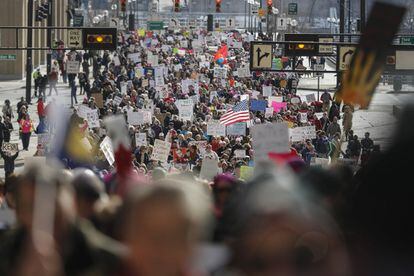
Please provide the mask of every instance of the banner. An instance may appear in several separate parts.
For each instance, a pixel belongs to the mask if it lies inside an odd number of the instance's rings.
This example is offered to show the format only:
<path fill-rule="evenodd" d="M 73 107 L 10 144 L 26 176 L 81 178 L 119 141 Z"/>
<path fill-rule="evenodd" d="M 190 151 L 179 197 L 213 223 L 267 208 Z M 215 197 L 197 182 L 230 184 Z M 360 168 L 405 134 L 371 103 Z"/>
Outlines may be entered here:
<path fill-rule="evenodd" d="M 267 102 L 264 100 L 251 100 L 250 103 L 250 110 L 253 111 L 260 111 L 264 112 L 265 111 L 267 106 Z"/>

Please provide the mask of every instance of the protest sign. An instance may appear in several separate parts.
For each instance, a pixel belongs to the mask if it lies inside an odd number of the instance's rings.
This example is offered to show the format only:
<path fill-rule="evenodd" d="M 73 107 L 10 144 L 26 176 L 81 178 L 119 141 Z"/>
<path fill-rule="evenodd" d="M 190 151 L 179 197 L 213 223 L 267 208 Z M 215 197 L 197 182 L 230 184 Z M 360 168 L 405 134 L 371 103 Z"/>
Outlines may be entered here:
<path fill-rule="evenodd" d="M 254 169 L 253 167 L 245 166 L 241 166 L 240 169 L 240 179 L 246 181 L 250 180 L 253 176 Z"/>
<path fill-rule="evenodd" d="M 92 93 L 91 96 L 92 97 L 95 99 L 96 106 L 99 108 L 103 108 L 104 107 L 103 100 L 103 95 L 100 93 Z"/>
<path fill-rule="evenodd" d="M 306 102 L 311 103 L 316 101 L 316 99 L 315 94 L 311 93 L 313 94 L 308 94 L 304 97 L 306 97 Z"/>
<path fill-rule="evenodd" d="M 225 136 L 226 134 L 226 126 L 219 123 L 221 122 L 218 121 L 211 121 L 207 123 L 207 134 L 213 136 Z"/>
<path fill-rule="evenodd" d="M 240 78 L 246 78 L 251 77 L 251 75 L 250 71 L 248 67 L 237 68 L 237 73 Z"/>
<path fill-rule="evenodd" d="M 135 126 L 143 124 L 143 114 L 139 112 L 128 112 L 127 115 L 128 123 Z"/>
<path fill-rule="evenodd" d="M 265 97 L 269 97 L 272 96 L 272 86 L 263 86 L 262 88 L 263 92 L 263 96 Z"/>
<path fill-rule="evenodd" d="M 227 126 L 227 135 L 232 136 L 232 135 L 237 136 L 242 136 L 246 135 L 246 123 L 244 122 L 240 122 L 238 123 L 237 123 Z"/>
<path fill-rule="evenodd" d="M 315 114 L 318 120 L 320 120 L 323 116 L 323 112 L 319 112 L 315 113 Z"/>
<path fill-rule="evenodd" d="M 184 120 L 185 121 L 189 120 L 190 121 L 192 120 L 193 116 L 193 109 L 194 103 L 192 99 L 188 99 L 190 100 L 180 100 L 180 102 L 178 106 L 177 106 L 179 110 L 179 118 Z"/>
<path fill-rule="evenodd" d="M 209 68 L 210 66 L 210 62 L 206 61 L 202 62 L 199 63 L 200 68 L 204 68 L 202 67 Z"/>
<path fill-rule="evenodd" d="M 141 62 L 141 57 L 140 53 L 130 53 L 129 55 L 128 53 L 128 57 L 133 63 L 137 63 Z"/>
<path fill-rule="evenodd" d="M 149 86 L 149 82 L 148 79 L 143 79 L 142 82 L 141 86 L 144 87 L 148 87 Z"/>
<path fill-rule="evenodd" d="M 326 158 L 313 157 L 311 160 L 311 166 L 326 167 L 329 165 L 329 160 L 330 159 Z"/>
<path fill-rule="evenodd" d="M 127 92 L 127 83 L 125 82 L 121 82 L 120 87 L 121 85 L 121 91 L 120 91 L 122 95 L 125 95 Z"/>
<path fill-rule="evenodd" d="M 156 139 L 154 143 L 153 152 L 151 158 L 152 160 L 156 160 L 162 162 L 167 162 L 171 147 L 171 143 L 162 140 Z"/>
<path fill-rule="evenodd" d="M 147 146 L 147 142 L 146 133 L 135 133 L 135 139 L 136 147 L 145 146 Z"/>
<path fill-rule="evenodd" d="M 147 60 L 147 62 L 153 66 L 158 66 L 158 55 L 150 53 L 148 53 Z"/>
<path fill-rule="evenodd" d="M 258 95 L 260 95 L 260 92 L 255 90 L 252 90 L 251 93 L 251 97 L 254 99 L 258 99 Z"/>
<path fill-rule="evenodd" d="M 101 143 L 100 146 L 101 151 L 103 152 L 106 159 L 110 165 L 114 165 L 113 164 L 115 161 L 114 154 L 112 146 L 112 142 L 110 138 L 107 135 Z"/>
<path fill-rule="evenodd" d="M 87 117 L 87 113 L 91 111 L 91 109 L 87 106 L 82 104 L 77 107 L 77 113 L 79 116 L 80 117 L 86 119 Z"/>
<path fill-rule="evenodd" d="M 38 144 L 42 145 L 43 148 L 47 147 L 49 145 L 50 139 L 50 134 L 48 133 L 43 133 L 41 134 L 37 134 L 38 142 Z"/>
<path fill-rule="evenodd" d="M 267 107 L 265 111 L 265 117 L 268 118 L 273 116 L 274 108 L 272 107 Z"/>
<path fill-rule="evenodd" d="M 299 112 L 300 120 L 301 123 L 305 123 L 308 122 L 307 113 L 301 112 Z"/>
<path fill-rule="evenodd" d="M 279 112 L 283 109 L 286 109 L 287 107 L 287 103 L 285 102 L 272 102 L 271 108 L 272 106 L 274 110 L 274 112 L 278 113 Z"/>
<path fill-rule="evenodd" d="M 275 124 L 261 124 L 252 126 L 251 130 L 253 139 L 254 159 L 256 161 L 269 160 L 268 153 L 286 153 L 290 151 L 289 144 L 289 138 L 288 127 L 286 123 L 277 123 Z"/>
<path fill-rule="evenodd" d="M 69 74 L 78 74 L 80 71 L 80 62 L 78 61 L 67 61 L 66 66 L 66 73 Z"/>
<path fill-rule="evenodd" d="M 99 121 L 99 117 L 98 110 L 93 110 L 91 109 L 90 111 L 86 113 L 86 119 L 88 123 L 89 128 L 93 128 L 100 127 Z"/>
<path fill-rule="evenodd" d="M 238 158 L 245 158 L 246 156 L 246 151 L 244 150 L 235 150 L 234 153 L 235 157 Z"/>
<path fill-rule="evenodd" d="M 18 149 L 18 143 L 15 143 L 3 142 L 2 146 L 2 150 L 4 153 L 12 155 L 16 154 L 19 150 Z"/>
<path fill-rule="evenodd" d="M 247 100 L 249 100 L 249 95 L 247 94 L 242 94 L 244 95 L 240 95 L 240 101 Z"/>
<path fill-rule="evenodd" d="M 192 145 L 196 145 L 198 150 L 199 150 L 201 157 L 203 157 L 206 151 L 207 141 L 190 141 L 189 144 L 190 148 Z"/>
<path fill-rule="evenodd" d="M 187 40 L 184 40 L 180 41 L 180 47 L 183 48 L 187 49 L 188 47 L 188 41 Z"/>
<path fill-rule="evenodd" d="M 214 67 L 214 77 L 217 78 L 226 79 L 227 77 L 227 69 L 224 67 Z"/>
<path fill-rule="evenodd" d="M 303 141 L 307 139 L 315 139 L 316 137 L 316 131 L 315 126 L 305 126 L 303 127 L 298 127 L 289 129 L 289 133 L 290 139 L 292 142 L 298 142 Z"/>
<path fill-rule="evenodd" d="M 267 102 L 264 100 L 251 100 L 250 103 L 250 110 L 253 111 L 262 111 L 264 112 L 266 110 Z"/>
<path fill-rule="evenodd" d="M 118 106 L 120 106 L 118 105 L 122 102 L 122 98 L 118 96 L 115 96 L 114 100 L 113 98 L 113 103 Z"/>
<path fill-rule="evenodd" d="M 268 99 L 268 107 L 272 107 L 272 102 L 276 102 L 280 103 L 283 102 L 283 97 L 281 96 L 270 96 Z"/>
<path fill-rule="evenodd" d="M 212 180 L 218 173 L 219 172 L 218 161 L 213 159 L 205 158 L 204 158 L 202 162 L 202 164 L 200 173 L 200 177 L 207 180 Z"/>
<path fill-rule="evenodd" d="M 116 66 L 120 66 L 121 62 L 120 64 L 120 60 L 119 57 L 115 55 L 113 58 L 114 64 Z"/>
<path fill-rule="evenodd" d="M 293 104 L 299 104 L 301 101 L 299 97 L 292 97 L 290 101 L 292 105 Z"/>

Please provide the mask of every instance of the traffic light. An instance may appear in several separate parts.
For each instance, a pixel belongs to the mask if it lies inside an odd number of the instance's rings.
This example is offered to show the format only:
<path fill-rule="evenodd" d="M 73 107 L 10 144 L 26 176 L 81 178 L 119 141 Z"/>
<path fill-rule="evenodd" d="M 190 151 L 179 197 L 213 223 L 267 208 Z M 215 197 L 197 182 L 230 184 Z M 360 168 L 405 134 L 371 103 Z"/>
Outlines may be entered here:
<path fill-rule="evenodd" d="M 223 0 L 216 0 L 216 12 L 219 13 L 221 12 L 221 1 Z"/>
<path fill-rule="evenodd" d="M 37 7 L 37 9 L 35 11 L 35 21 L 38 22 L 42 21 L 42 20 L 47 18 L 49 13 L 49 4 L 47 3 L 45 3 Z"/>
<path fill-rule="evenodd" d="M 175 0 L 174 6 L 174 10 L 175 12 L 179 12 L 180 10 L 180 0 Z"/>
<path fill-rule="evenodd" d="M 285 55 L 288 56 L 315 56 L 319 55 L 319 49 L 318 45 L 314 44 L 310 44 L 304 43 L 308 41 L 311 42 L 318 42 L 319 40 L 318 36 L 317 35 L 309 34 L 285 34 L 285 41 L 289 41 L 293 42 L 296 41 L 301 42 L 305 42 L 303 43 L 290 43 L 285 45 Z"/>
<path fill-rule="evenodd" d="M 120 0 L 120 4 L 121 10 L 122 12 L 126 12 L 126 10 L 127 0 Z"/>
<path fill-rule="evenodd" d="M 273 4 L 272 0 L 267 0 L 267 4 L 268 14 L 271 15 L 272 13 L 273 8 Z"/>
<path fill-rule="evenodd" d="M 117 28 L 89 28 L 83 30 L 83 34 L 84 48 L 91 50 L 116 50 L 117 44 Z"/>

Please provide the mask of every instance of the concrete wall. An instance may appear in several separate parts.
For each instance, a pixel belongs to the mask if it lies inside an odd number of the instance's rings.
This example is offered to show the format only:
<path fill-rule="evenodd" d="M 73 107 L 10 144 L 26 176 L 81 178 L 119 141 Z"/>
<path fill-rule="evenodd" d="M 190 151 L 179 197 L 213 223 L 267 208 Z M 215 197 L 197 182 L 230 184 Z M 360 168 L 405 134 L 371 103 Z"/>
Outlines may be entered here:
<path fill-rule="evenodd" d="M 1 0 L 0 13 L 0 26 L 27 26 L 27 0 Z M 8 61 L 0 60 L 0 80 L 13 80 L 25 78 L 26 55 L 26 51 L 17 51 L 13 50 L 1 51 L 0 49 L 0 54 L 15 54 L 17 58 L 13 61 Z M 63 27 L 68 25 L 66 12 L 68 0 L 54 0 L 54 15 L 53 25 Z M 0 45 L 3 47 L 11 47 L 15 46 L 16 35 L 14 30 L 0 30 Z M 46 47 L 46 30 L 33 30 L 33 47 Z M 33 69 L 46 62 L 46 51 L 35 50 L 33 53 Z M 19 46 L 23 47 L 27 47 L 26 36 L 27 34 L 25 30 L 20 30 L 18 34 L 19 38 Z M 52 38 L 66 40 L 66 30 L 56 30 L 52 36 Z M 46 19 L 41 22 L 33 22 L 33 26 L 46 26 Z M 36 3 L 41 1 L 34 0 L 36 8 Z"/>

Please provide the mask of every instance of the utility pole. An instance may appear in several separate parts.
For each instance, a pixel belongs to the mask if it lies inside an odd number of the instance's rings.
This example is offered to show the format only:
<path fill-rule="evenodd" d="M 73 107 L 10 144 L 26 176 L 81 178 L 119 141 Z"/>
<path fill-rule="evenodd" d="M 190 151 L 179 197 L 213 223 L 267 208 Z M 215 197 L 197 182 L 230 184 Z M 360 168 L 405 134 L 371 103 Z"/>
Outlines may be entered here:
<path fill-rule="evenodd" d="M 31 102 L 31 93 L 32 71 L 32 66 L 33 68 L 32 59 L 32 48 L 33 42 L 32 44 L 33 36 L 33 29 L 30 27 L 33 27 L 33 15 L 34 5 L 33 0 L 28 0 L 28 19 L 27 26 L 29 27 L 27 30 L 27 48 L 26 71 L 26 102 L 30 104 Z M 15 46 L 18 47 L 18 45 Z"/>
<path fill-rule="evenodd" d="M 351 4 L 352 0 L 348 0 L 348 33 L 351 34 L 352 34 L 352 30 L 351 17 L 351 8 L 352 8 Z M 348 42 L 351 42 L 351 36 L 348 37 Z"/>
<path fill-rule="evenodd" d="M 360 0 L 360 32 L 363 33 L 365 32 L 366 14 L 366 1 L 364 0 Z"/>
<path fill-rule="evenodd" d="M 340 23 L 339 28 L 340 28 L 339 32 L 340 34 L 344 34 L 345 32 L 345 0 L 340 0 Z M 344 42 L 344 36 L 341 35 L 340 38 L 340 42 Z"/>
<path fill-rule="evenodd" d="M 48 8 L 49 6 L 47 21 L 47 26 L 49 27 L 47 30 L 47 48 L 49 49 L 47 53 L 47 73 L 48 75 L 51 71 L 52 59 L 51 47 L 52 49 L 52 28 L 50 27 L 53 27 L 53 2 L 52 0 L 48 0 Z"/>

